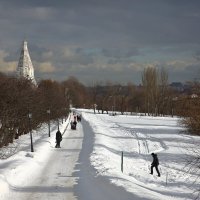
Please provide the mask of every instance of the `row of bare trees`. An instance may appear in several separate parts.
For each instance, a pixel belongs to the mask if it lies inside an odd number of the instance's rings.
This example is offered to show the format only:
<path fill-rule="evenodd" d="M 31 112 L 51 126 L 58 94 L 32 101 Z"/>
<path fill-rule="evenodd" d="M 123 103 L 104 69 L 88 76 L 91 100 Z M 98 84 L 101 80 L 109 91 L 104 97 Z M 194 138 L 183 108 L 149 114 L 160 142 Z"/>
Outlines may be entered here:
<path fill-rule="evenodd" d="M 158 69 L 150 67 L 143 70 L 142 77 L 142 85 L 138 87 L 132 84 L 128 84 L 127 86 L 113 85 L 110 83 L 106 86 L 95 85 L 90 89 L 91 95 L 92 104 L 94 107 L 94 113 L 96 110 L 103 113 L 105 110 L 108 114 L 108 110 L 113 111 L 118 111 L 122 114 L 127 111 L 128 112 L 140 112 L 144 113 L 148 115 L 173 115 L 175 111 L 175 106 L 174 99 L 175 95 L 169 87 L 168 80 L 168 76 L 167 72 L 163 69 L 159 71 Z"/>
<path fill-rule="evenodd" d="M 114 113 L 117 111 L 123 114 L 127 111 L 130 113 L 137 112 L 144 113 L 145 115 L 158 116 L 171 115 L 172 117 L 175 115 L 183 117 L 183 123 L 188 129 L 192 133 L 196 134 L 200 134 L 200 84 L 191 82 L 189 85 L 190 91 L 186 93 L 183 93 L 173 89 L 169 86 L 168 79 L 168 73 L 163 69 L 159 69 L 152 67 L 148 67 L 143 70 L 142 77 L 142 86 L 136 86 L 132 84 L 128 84 L 124 86 L 117 84 L 107 83 L 107 85 L 95 84 L 89 88 L 89 97 L 90 101 L 88 102 L 95 112 L 102 113 L 106 112 L 106 113 L 110 112 Z"/>
<path fill-rule="evenodd" d="M 85 99 L 86 92 L 85 91 L 85 87 L 81 84 L 74 78 L 70 78 L 66 81 L 61 83 L 55 81 L 49 80 L 43 80 L 39 82 L 37 86 L 33 85 L 31 81 L 26 79 L 17 79 L 13 77 L 9 77 L 3 74 L 0 74 L 0 141 L 0 148 L 4 146 L 8 145 L 8 143 L 12 143 L 14 139 L 17 139 L 20 135 L 28 133 L 30 131 L 29 122 L 30 113 L 32 117 L 31 122 L 32 129 L 36 129 L 40 127 L 43 123 L 47 123 L 51 120 L 54 121 L 58 121 L 59 118 L 63 118 L 68 115 L 70 102 L 74 102 L 75 105 L 79 107 Z"/>

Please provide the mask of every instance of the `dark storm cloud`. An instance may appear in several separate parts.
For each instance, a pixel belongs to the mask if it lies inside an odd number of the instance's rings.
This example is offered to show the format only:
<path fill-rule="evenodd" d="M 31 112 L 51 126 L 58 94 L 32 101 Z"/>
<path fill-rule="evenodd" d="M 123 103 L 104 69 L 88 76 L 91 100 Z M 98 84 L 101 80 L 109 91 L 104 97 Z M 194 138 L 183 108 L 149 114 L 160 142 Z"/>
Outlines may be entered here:
<path fill-rule="evenodd" d="M 194 56 L 194 58 L 198 61 L 200 61 L 200 50 L 196 51 L 196 52 Z"/>
<path fill-rule="evenodd" d="M 70 74 L 74 68 L 73 73 L 79 75 L 78 67 L 81 67 L 82 73 L 88 74 L 87 70 L 93 70 L 89 79 L 94 79 L 102 75 L 125 82 L 130 77 L 128 69 L 123 70 L 124 76 L 120 75 L 117 70 L 127 65 L 131 65 L 134 59 L 139 60 L 138 67 L 141 63 L 141 72 L 145 63 L 156 62 L 169 59 L 181 60 L 194 58 L 199 59 L 200 45 L 200 1 L 194 0 L 103 0 L 61 0 L 57 1 L 53 0 L 0 0 L 0 50 L 6 52 L 6 56 L 2 56 L 4 62 L 18 61 L 21 42 L 25 37 L 28 40 L 30 53 L 32 58 L 38 65 L 42 63 L 51 63 L 58 72 L 53 71 L 51 75 L 57 79 Z M 184 68 L 184 73 L 180 72 L 175 75 L 182 80 L 186 80 L 187 73 L 189 79 L 193 76 Z M 107 65 L 108 69 L 104 69 L 107 73 L 104 75 L 98 70 L 101 65 Z M 130 72 L 138 74 L 138 71 L 134 70 Z M 38 76 L 40 76 L 40 72 L 37 72 Z M 137 79 L 139 83 L 139 75 Z M 181 73 L 184 74 L 181 78 Z"/>
<path fill-rule="evenodd" d="M 153 45 L 174 43 L 200 42 L 199 34 L 200 30 L 199 24 L 200 2 L 191 0 L 187 1 L 160 0 L 152 1 L 145 0 L 139 1 L 135 0 L 121 0 L 99 1 L 95 0 L 73 1 L 66 1 L 62 0 L 56 1 L 28 1 L 22 0 L 12 1 L 4 1 L 3 5 L 9 10 L 1 10 L 1 16 L 9 18 L 19 23 L 20 21 L 26 25 L 31 24 L 26 28 L 38 31 L 39 27 L 42 32 L 48 37 L 52 37 L 52 34 L 57 37 L 62 36 L 62 41 L 65 33 L 67 39 L 69 33 L 69 39 L 74 41 L 84 39 L 89 43 L 108 42 L 114 46 L 117 46 L 117 39 L 120 46 L 122 44 L 131 46 L 135 44 L 141 45 L 142 44 L 149 44 Z M 38 24 L 37 19 L 43 19 L 45 23 Z M 12 26 L 19 26 L 19 24 L 12 24 Z M 46 12 L 47 17 L 45 18 L 44 13 Z M 48 13 L 50 21 L 48 20 Z"/>
<path fill-rule="evenodd" d="M 116 59 L 110 58 L 112 59 L 108 59 L 107 63 L 113 65 L 111 64 L 116 64 L 121 62 L 121 59 Z"/>

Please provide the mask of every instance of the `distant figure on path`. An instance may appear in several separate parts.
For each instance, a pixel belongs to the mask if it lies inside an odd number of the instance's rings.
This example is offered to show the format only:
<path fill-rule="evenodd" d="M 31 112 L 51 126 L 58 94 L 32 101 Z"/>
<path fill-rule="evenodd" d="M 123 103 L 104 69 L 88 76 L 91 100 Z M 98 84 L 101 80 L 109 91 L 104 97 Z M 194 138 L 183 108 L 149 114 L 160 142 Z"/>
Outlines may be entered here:
<path fill-rule="evenodd" d="M 153 174 L 153 168 L 155 167 L 156 170 L 159 177 L 160 177 L 160 173 L 158 169 L 159 161 L 157 155 L 158 154 L 152 153 L 151 154 L 153 158 L 153 161 L 151 165 L 151 173 L 149 174 Z"/>
<path fill-rule="evenodd" d="M 56 133 L 56 144 L 55 148 L 60 148 L 60 143 L 62 140 L 62 135 L 60 131 L 58 130 Z"/>
<path fill-rule="evenodd" d="M 77 121 L 80 122 L 81 122 L 81 115 L 77 115 Z"/>
<path fill-rule="evenodd" d="M 71 123 L 71 128 L 72 130 L 76 130 L 76 128 L 77 122 L 75 121 L 71 121 L 70 125 Z"/>

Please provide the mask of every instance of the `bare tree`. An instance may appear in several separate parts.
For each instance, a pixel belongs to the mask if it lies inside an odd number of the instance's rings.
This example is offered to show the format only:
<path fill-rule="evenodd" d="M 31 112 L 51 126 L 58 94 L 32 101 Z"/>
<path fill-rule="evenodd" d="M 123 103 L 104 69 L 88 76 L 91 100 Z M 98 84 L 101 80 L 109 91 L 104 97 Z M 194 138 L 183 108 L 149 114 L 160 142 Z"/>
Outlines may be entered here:
<path fill-rule="evenodd" d="M 158 97 L 158 71 L 153 67 L 148 67 L 144 69 L 142 76 L 142 83 L 144 88 L 145 100 L 145 113 L 148 113 L 148 115 L 153 114 L 155 110 L 156 105 Z"/>
<path fill-rule="evenodd" d="M 164 68 L 161 68 L 159 75 L 159 80 L 157 88 L 158 88 L 157 95 L 155 111 L 155 115 L 162 114 L 160 115 L 168 114 L 171 110 L 170 106 L 170 102 L 172 98 L 169 94 L 168 79 L 168 74 Z"/>
<path fill-rule="evenodd" d="M 164 68 L 161 68 L 161 70 L 157 69 L 153 67 L 147 67 L 144 71 L 142 75 L 142 82 L 144 90 L 145 102 L 145 113 L 148 113 L 148 115 L 156 115 L 154 116 L 161 114 L 161 115 L 168 114 L 171 112 L 171 106 L 172 97 L 170 94 L 168 84 L 168 74 Z"/>

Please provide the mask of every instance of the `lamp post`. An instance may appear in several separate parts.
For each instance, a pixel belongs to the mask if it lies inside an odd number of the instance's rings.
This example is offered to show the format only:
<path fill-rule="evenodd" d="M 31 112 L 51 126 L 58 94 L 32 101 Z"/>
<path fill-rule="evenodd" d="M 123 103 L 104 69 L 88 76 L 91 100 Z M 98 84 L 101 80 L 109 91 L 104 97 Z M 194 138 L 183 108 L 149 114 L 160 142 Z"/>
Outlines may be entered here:
<path fill-rule="evenodd" d="M 57 121 L 58 129 L 59 132 L 59 118 Z"/>
<path fill-rule="evenodd" d="M 112 116 L 113 114 L 113 110 L 112 97 L 114 96 L 109 96 L 109 108 L 111 105 Z"/>
<path fill-rule="evenodd" d="M 9 132 L 9 142 L 12 143 L 13 142 L 13 138 L 12 134 L 13 128 L 11 127 L 8 128 Z"/>
<path fill-rule="evenodd" d="M 48 132 L 50 138 L 50 113 L 51 113 L 50 109 L 47 110 L 48 118 Z"/>
<path fill-rule="evenodd" d="M 116 101 L 115 96 L 113 96 L 114 100 L 113 98 L 113 115 L 117 114 L 116 113 L 115 110 L 116 112 Z"/>
<path fill-rule="evenodd" d="M 98 104 L 94 104 L 94 113 L 96 113 L 97 105 Z"/>
<path fill-rule="evenodd" d="M 34 152 L 33 144 L 32 137 L 32 130 L 31 125 L 32 113 L 30 113 L 28 114 L 29 122 L 29 128 L 30 132 L 31 144 L 31 152 Z"/>
<path fill-rule="evenodd" d="M 70 99 L 69 88 L 65 88 L 65 97 L 67 108 L 70 109 Z"/>
<path fill-rule="evenodd" d="M 18 139 L 19 137 L 18 132 L 19 134 L 19 131 L 17 127 L 16 130 L 15 139 Z"/>
<path fill-rule="evenodd" d="M 67 112 L 70 112 L 69 107 L 66 107 L 65 110 L 65 123 L 67 121 L 67 117 L 69 113 Z"/>
<path fill-rule="evenodd" d="M 115 104 L 116 104 L 115 100 L 115 96 L 114 95 L 112 96 L 108 96 L 111 98 L 111 102 L 112 100 L 113 98 L 113 102 L 110 103 L 112 103 L 112 114 L 114 117 L 115 113 Z"/>

